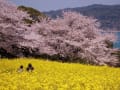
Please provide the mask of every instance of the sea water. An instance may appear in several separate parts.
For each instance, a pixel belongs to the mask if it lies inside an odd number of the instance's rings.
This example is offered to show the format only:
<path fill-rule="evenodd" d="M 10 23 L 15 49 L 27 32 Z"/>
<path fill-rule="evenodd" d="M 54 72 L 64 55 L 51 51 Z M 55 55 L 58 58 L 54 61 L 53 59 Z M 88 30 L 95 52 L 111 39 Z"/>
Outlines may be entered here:
<path fill-rule="evenodd" d="M 116 32 L 115 35 L 117 35 L 117 40 L 114 44 L 114 48 L 120 48 L 120 32 Z"/>

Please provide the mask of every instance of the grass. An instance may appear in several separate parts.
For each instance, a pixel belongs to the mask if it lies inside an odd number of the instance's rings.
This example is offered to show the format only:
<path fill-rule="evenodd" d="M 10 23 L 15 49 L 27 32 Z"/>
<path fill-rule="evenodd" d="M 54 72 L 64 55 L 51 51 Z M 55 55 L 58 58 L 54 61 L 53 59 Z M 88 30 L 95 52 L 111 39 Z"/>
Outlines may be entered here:
<path fill-rule="evenodd" d="M 24 58 L 22 59 L 16 59 L 12 60 L 2 59 L 0 61 L 0 90 L 120 90 L 120 69 L 118 68 L 109 67 L 105 66 L 94 66 L 78 64 L 53 62 L 45 60 L 39 59 L 30 59 Z M 33 72 L 27 72 L 25 68 L 27 67 L 28 63 L 32 63 L 32 64 L 35 69 Z M 22 65 L 24 66 L 24 71 L 20 73 L 18 72 L 17 71 L 17 70 L 21 64 Z"/>

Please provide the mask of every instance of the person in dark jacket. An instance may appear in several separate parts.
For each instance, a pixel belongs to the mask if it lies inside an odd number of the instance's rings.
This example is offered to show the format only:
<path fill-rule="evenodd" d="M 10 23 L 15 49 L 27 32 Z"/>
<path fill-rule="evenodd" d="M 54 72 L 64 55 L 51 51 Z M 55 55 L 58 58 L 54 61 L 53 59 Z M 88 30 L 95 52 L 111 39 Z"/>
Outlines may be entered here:
<path fill-rule="evenodd" d="M 32 72 L 34 69 L 34 68 L 31 63 L 29 63 L 26 69 L 28 72 Z"/>

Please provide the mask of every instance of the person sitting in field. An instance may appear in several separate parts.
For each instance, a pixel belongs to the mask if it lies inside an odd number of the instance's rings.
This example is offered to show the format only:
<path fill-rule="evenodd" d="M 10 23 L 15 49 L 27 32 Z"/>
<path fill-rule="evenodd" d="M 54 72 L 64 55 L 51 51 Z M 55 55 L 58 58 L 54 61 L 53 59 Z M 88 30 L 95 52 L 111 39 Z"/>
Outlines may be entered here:
<path fill-rule="evenodd" d="M 19 72 L 23 72 L 23 65 L 21 65 L 18 69 L 17 71 Z"/>
<path fill-rule="evenodd" d="M 25 69 L 29 72 L 31 72 L 35 69 L 34 68 L 31 63 L 29 63 L 27 68 Z"/>

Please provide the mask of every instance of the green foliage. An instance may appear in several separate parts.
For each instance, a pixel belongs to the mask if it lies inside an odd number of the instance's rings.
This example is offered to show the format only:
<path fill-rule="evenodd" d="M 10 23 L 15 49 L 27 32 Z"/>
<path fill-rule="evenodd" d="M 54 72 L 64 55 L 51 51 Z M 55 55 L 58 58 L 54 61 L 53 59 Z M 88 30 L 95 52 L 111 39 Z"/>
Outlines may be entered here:
<path fill-rule="evenodd" d="M 28 24 L 32 24 L 34 22 L 32 20 L 28 19 L 24 19 L 24 23 L 25 22 Z"/>
<path fill-rule="evenodd" d="M 33 20 L 34 21 L 28 20 L 30 19 L 25 19 L 25 22 L 28 23 L 32 24 L 32 23 L 37 21 L 40 22 L 40 19 L 45 18 L 47 18 L 47 16 L 39 11 L 33 8 L 24 6 L 19 6 L 18 9 L 24 11 L 26 11 L 30 16 Z"/>

